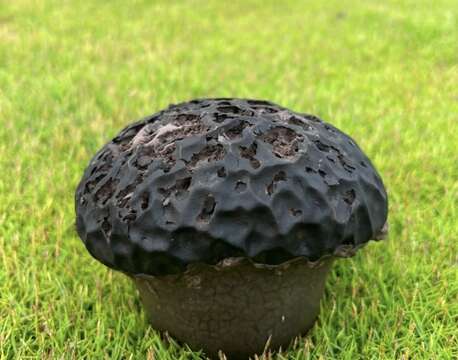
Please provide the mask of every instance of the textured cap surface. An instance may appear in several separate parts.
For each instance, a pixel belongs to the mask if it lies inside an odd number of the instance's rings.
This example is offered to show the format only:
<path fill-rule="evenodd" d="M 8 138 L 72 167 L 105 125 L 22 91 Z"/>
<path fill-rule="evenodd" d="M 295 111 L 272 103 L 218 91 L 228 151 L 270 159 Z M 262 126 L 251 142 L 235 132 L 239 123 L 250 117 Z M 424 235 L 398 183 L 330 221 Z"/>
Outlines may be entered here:
<path fill-rule="evenodd" d="M 228 257 L 248 257 L 259 263 L 277 264 L 297 256 L 303 256 L 313 262 L 327 255 L 351 256 L 357 248 L 378 237 L 387 219 L 387 197 L 381 178 L 367 157 L 350 137 L 314 116 L 296 113 L 267 101 L 235 99 L 202 99 L 175 105 L 129 126 L 98 152 L 88 166 L 76 192 L 77 231 L 90 253 L 107 266 L 133 274 L 142 273 L 156 275 L 181 272 L 189 263 L 200 262 L 214 264 Z"/>

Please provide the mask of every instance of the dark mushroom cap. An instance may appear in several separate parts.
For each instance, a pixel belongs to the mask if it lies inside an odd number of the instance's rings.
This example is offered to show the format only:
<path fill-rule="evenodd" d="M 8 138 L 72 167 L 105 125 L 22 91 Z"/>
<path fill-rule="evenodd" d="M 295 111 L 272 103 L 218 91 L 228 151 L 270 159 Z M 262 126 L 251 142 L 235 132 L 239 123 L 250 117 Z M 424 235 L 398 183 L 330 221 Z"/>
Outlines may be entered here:
<path fill-rule="evenodd" d="M 387 195 L 380 176 L 353 139 L 315 116 L 297 113 L 266 101 L 235 99 L 202 99 L 174 105 L 127 127 L 95 155 L 86 170 L 76 192 L 77 231 L 90 253 L 107 266 L 132 274 L 161 275 L 182 272 L 188 264 L 199 262 L 214 264 L 231 257 L 247 257 L 258 263 L 273 265 L 301 256 L 312 262 L 330 255 L 349 256 L 371 239 L 377 239 L 387 221 Z"/>

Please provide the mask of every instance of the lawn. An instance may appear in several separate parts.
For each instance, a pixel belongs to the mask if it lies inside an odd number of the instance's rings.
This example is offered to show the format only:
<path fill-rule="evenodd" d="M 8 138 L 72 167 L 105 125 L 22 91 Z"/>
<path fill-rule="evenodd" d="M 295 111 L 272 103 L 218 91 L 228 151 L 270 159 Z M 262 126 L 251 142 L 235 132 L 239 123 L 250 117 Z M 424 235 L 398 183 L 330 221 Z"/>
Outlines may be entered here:
<path fill-rule="evenodd" d="M 329 279 L 319 321 L 307 337 L 299 339 L 277 359 L 458 359 L 458 4 L 456 0 L 426 1 L 232 1 L 226 4 L 221 1 L 0 1 L 0 359 L 199 359 L 204 357 L 149 329 L 133 286 L 124 275 L 108 270 L 90 257 L 74 230 L 74 190 L 91 156 L 126 124 L 174 102 L 200 97 L 232 96 L 268 99 L 298 111 L 314 113 L 352 135 L 376 165 L 386 184 L 390 200 L 390 235 L 386 242 L 372 243 L 351 259 L 338 261 Z"/>

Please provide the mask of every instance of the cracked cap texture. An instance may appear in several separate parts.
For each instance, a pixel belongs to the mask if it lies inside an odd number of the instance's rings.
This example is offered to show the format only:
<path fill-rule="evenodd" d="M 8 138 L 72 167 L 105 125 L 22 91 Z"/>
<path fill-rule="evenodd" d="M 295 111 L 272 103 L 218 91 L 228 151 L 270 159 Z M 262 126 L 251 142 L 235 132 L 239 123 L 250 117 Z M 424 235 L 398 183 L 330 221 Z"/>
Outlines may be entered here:
<path fill-rule="evenodd" d="M 175 105 L 128 126 L 98 152 L 90 162 L 76 191 L 77 231 L 90 253 L 107 266 L 132 274 L 164 275 L 183 272 L 188 264 L 199 262 L 215 264 L 228 257 L 247 257 L 258 263 L 276 265 L 299 256 L 314 262 L 327 255 L 349 256 L 371 239 L 376 239 L 384 227 L 387 217 L 387 195 L 379 174 L 354 140 L 336 128 L 312 115 L 297 113 L 267 101 L 240 99 L 201 99 Z"/>

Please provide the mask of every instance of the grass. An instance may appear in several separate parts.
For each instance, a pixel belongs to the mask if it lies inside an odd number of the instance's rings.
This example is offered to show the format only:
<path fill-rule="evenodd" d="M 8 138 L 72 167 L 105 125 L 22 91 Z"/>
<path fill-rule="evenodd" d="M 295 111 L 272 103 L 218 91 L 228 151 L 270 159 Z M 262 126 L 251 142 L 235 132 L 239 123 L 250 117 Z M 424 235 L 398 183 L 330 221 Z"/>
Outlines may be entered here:
<path fill-rule="evenodd" d="M 133 1 L 90 2 L 86 1 L 20 1 L 0 1 L 0 359 L 199 359 L 204 356 L 160 337 L 147 326 L 134 289 L 126 277 L 108 270 L 89 256 L 74 231 L 73 190 L 93 153 L 129 122 L 158 110 L 170 103 L 197 97 L 224 96 L 266 98 L 299 111 L 315 113 L 351 134 L 375 163 L 385 181 L 390 197 L 390 238 L 385 242 L 370 245 L 352 259 L 339 261 L 328 281 L 320 319 L 308 337 L 299 340 L 277 359 L 458 359 L 458 5 L 455 0 L 425 1 L 251 1 Z"/>

